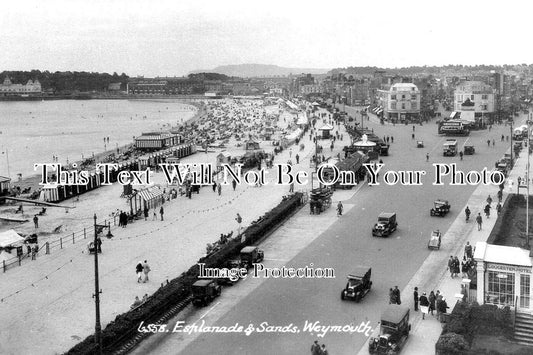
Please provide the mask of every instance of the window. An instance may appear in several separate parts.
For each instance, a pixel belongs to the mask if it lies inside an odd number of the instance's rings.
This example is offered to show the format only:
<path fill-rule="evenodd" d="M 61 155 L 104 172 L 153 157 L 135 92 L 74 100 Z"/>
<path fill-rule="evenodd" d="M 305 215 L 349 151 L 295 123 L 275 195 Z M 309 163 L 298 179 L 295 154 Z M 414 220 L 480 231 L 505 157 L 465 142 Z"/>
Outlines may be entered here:
<path fill-rule="evenodd" d="M 415 102 L 411 102 L 411 109 L 416 110 L 417 108 L 417 103 Z"/>
<path fill-rule="evenodd" d="M 397 103 L 395 102 L 391 102 L 391 105 L 390 106 L 392 110 L 396 110 L 397 108 Z"/>
<path fill-rule="evenodd" d="M 403 94 L 401 98 L 404 99 L 407 97 L 404 95 Z"/>
<path fill-rule="evenodd" d="M 520 308 L 529 308 L 530 306 L 530 275 L 526 274 L 521 274 L 520 277 Z"/>
<path fill-rule="evenodd" d="M 414 94 L 412 95 L 411 96 L 411 100 L 416 100 L 417 96 Z"/>
<path fill-rule="evenodd" d="M 474 95 L 470 95 L 470 100 L 474 101 L 472 100 L 474 100 Z"/>
<path fill-rule="evenodd" d="M 488 95 L 487 94 L 483 94 L 481 98 L 483 99 L 481 100 L 487 100 L 488 99 Z"/>
<path fill-rule="evenodd" d="M 402 108 L 403 110 L 407 107 L 405 107 L 405 103 L 402 103 Z"/>
<path fill-rule="evenodd" d="M 488 290 L 486 296 L 486 303 L 490 303 L 500 305 L 507 305 L 514 306 L 515 286 L 515 277 L 514 273 L 509 273 L 497 271 L 488 271 Z"/>
<path fill-rule="evenodd" d="M 462 95 L 458 94 L 457 96 L 456 94 L 456 101 L 458 102 L 462 102 Z"/>
<path fill-rule="evenodd" d="M 396 100 L 396 95 L 391 95 L 391 100 Z"/>

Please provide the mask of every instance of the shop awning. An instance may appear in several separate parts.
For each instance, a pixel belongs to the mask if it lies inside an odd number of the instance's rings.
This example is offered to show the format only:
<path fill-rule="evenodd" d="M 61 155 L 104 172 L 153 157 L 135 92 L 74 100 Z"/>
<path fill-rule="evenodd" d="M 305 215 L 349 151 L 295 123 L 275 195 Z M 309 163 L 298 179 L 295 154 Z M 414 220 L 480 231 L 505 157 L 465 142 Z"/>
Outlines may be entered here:
<path fill-rule="evenodd" d="M 454 112 L 451 113 L 450 116 L 451 119 L 454 119 L 457 114 L 458 113 L 454 111 Z"/>
<path fill-rule="evenodd" d="M 153 200 L 162 196 L 163 194 L 162 190 L 158 187 L 151 187 L 153 188 L 144 189 L 139 191 L 138 194 L 144 201 L 149 201 Z"/>
<path fill-rule="evenodd" d="M 375 113 L 379 115 L 382 111 L 383 113 L 383 109 L 379 108 L 381 109 L 377 109 L 379 110 Z"/>

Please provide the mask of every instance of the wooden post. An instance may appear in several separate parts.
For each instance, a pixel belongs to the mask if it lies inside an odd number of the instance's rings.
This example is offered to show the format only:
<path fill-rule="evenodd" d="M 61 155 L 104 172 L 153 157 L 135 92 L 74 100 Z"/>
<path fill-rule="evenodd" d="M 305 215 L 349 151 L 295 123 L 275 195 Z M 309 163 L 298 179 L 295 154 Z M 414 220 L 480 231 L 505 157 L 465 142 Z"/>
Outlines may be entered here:
<path fill-rule="evenodd" d="M 50 250 L 49 243 L 48 240 L 45 244 L 45 252 L 46 254 L 50 254 Z"/>
<path fill-rule="evenodd" d="M 86 239 L 86 228 L 84 227 L 83 231 L 84 235 L 84 239 Z"/>

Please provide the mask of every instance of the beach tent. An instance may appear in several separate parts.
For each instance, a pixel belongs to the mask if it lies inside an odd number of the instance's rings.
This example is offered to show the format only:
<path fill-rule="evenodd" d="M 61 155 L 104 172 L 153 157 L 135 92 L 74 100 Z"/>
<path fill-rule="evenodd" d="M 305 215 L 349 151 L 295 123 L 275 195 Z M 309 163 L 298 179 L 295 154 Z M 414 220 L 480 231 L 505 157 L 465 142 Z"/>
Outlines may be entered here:
<path fill-rule="evenodd" d="M 13 247 L 19 246 L 23 244 L 24 240 L 24 238 L 22 237 L 17 233 L 13 230 L 12 229 L 7 231 L 0 233 L 0 248 Z"/>
<path fill-rule="evenodd" d="M 322 127 L 318 128 L 319 133 L 319 137 L 318 138 L 326 139 L 330 137 L 330 130 L 331 132 L 334 128 L 334 127 L 328 124 L 324 124 Z"/>

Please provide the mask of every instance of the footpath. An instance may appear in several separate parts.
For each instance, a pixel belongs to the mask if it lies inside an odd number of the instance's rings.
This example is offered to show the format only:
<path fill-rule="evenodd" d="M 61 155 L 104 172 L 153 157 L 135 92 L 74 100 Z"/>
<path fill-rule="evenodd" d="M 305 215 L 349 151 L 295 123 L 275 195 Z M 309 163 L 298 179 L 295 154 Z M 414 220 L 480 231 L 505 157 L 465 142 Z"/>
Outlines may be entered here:
<path fill-rule="evenodd" d="M 490 185 L 479 185 L 469 199 L 467 204 L 460 209 L 460 213 L 447 232 L 443 235 L 440 250 L 433 251 L 426 259 L 420 268 L 401 292 L 403 303 L 411 309 L 410 315 L 411 331 L 408 339 L 402 351 L 403 354 L 435 354 L 435 345 L 441 333 L 444 324 L 437 320 L 436 315 L 427 315 L 423 321 L 421 311 L 414 312 L 413 291 L 417 286 L 420 297 L 424 291 L 428 296 L 431 291 L 440 291 L 449 306 L 448 313 L 452 311 L 455 305 L 460 300 L 454 296 L 460 294 L 462 278 L 458 277 L 452 278 L 447 268 L 447 263 L 450 256 L 457 256 L 459 260 L 463 259 L 465 245 L 468 241 L 474 248 L 477 242 L 486 242 L 497 220 L 496 210 L 498 186 Z M 516 181 L 519 176 L 523 177 L 527 169 L 527 149 L 524 149 L 516 160 L 513 168 L 507 177 L 503 195 L 502 205 L 510 193 L 516 193 Z M 487 198 L 490 194 L 493 200 L 490 218 L 487 219 L 483 211 Z M 475 219 L 480 212 L 483 219 L 482 228 L 479 232 Z M 467 205 L 471 211 L 470 221 L 466 222 L 464 211 Z M 363 355 L 368 355 L 368 340 L 358 354 Z"/>

